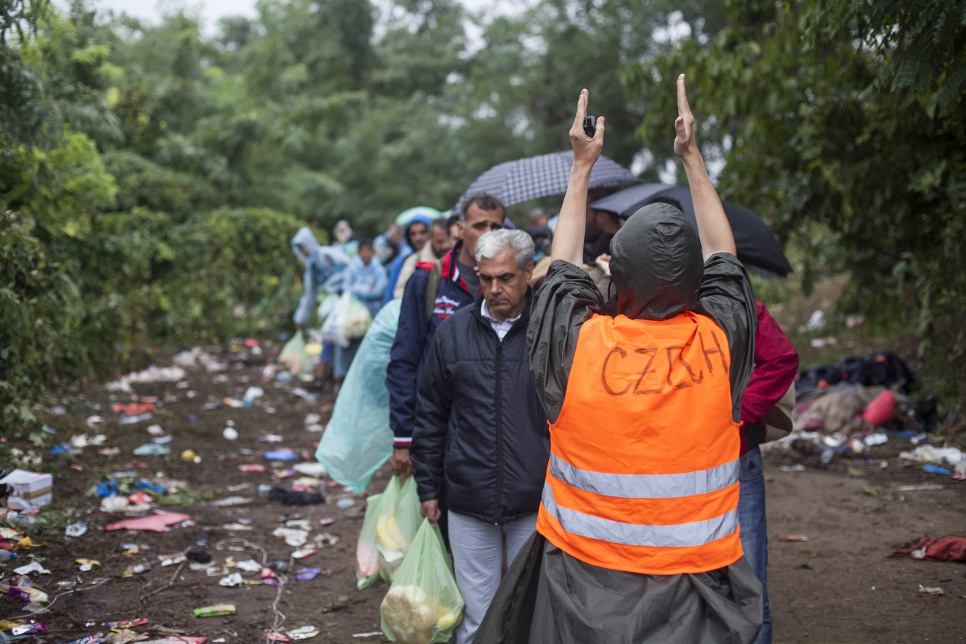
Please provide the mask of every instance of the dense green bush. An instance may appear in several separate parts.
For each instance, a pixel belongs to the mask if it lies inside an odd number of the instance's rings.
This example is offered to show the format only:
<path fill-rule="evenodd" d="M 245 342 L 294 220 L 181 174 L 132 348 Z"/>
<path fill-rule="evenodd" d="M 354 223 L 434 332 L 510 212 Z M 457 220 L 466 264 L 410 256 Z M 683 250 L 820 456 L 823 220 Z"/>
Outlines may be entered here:
<path fill-rule="evenodd" d="M 33 223 L 12 212 L 0 213 L 0 423 L 4 426 L 35 421 L 31 408 L 62 356 L 71 355 L 71 370 L 83 370 L 86 357 L 79 340 L 79 331 L 83 310 L 79 291 L 73 279 L 49 255 L 33 232 Z"/>

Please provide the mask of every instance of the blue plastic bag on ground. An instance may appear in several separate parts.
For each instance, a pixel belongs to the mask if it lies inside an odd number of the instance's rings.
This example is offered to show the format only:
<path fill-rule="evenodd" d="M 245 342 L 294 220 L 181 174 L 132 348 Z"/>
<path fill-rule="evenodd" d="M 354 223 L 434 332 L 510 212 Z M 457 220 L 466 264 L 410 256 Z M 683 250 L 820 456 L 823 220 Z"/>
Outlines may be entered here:
<path fill-rule="evenodd" d="M 389 426 L 389 396 L 385 381 L 391 346 L 395 337 L 401 300 L 394 300 L 382 308 L 373 321 L 360 346 L 341 387 L 331 417 L 316 451 L 316 457 L 333 480 L 352 487 L 358 493 L 362 493 L 368 485 L 374 473 L 390 458 L 394 436 Z"/>

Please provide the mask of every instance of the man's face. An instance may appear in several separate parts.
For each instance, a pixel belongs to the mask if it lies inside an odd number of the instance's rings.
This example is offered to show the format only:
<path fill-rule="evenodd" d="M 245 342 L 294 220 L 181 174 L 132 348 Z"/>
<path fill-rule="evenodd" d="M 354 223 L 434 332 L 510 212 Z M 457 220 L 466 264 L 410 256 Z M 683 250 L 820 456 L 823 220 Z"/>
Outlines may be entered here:
<path fill-rule="evenodd" d="M 435 225 L 431 227 L 431 242 L 433 251 L 436 257 L 442 258 L 444 254 L 452 248 L 453 242 L 447 230 L 447 229 Z"/>
<path fill-rule="evenodd" d="M 358 255 L 365 265 L 368 265 L 372 259 L 374 254 L 374 249 L 370 246 L 360 246 L 358 250 Z"/>
<path fill-rule="evenodd" d="M 409 225 L 408 234 L 409 243 L 415 251 L 421 250 L 425 245 L 429 237 L 429 230 L 425 223 L 420 222 L 416 222 Z"/>
<path fill-rule="evenodd" d="M 500 321 L 519 316 L 526 304 L 526 293 L 533 266 L 532 262 L 524 269 L 519 268 L 516 263 L 515 253 L 508 248 L 492 259 L 483 257 L 478 267 L 478 273 L 482 290 L 490 315 Z"/>
<path fill-rule="evenodd" d="M 475 204 L 471 204 L 468 209 L 462 231 L 463 251 L 469 258 L 475 258 L 475 249 L 478 240 L 484 233 L 504 228 L 504 222 L 505 214 L 503 209 L 489 210 L 483 210 Z"/>

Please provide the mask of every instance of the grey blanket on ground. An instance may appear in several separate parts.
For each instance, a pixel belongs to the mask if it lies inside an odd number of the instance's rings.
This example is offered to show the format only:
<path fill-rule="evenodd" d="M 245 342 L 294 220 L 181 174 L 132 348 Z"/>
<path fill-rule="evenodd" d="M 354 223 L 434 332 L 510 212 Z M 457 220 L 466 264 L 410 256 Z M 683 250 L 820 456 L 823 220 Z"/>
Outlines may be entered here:
<path fill-rule="evenodd" d="M 655 642 L 711 642 L 734 643 L 753 642 L 760 628 L 762 617 L 761 585 L 744 557 L 730 566 L 706 573 L 665 576 L 628 573 L 590 566 L 568 555 L 535 532 L 520 551 L 506 574 L 474 640 L 476 644 L 557 644 L 562 643 L 601 644 Z"/>

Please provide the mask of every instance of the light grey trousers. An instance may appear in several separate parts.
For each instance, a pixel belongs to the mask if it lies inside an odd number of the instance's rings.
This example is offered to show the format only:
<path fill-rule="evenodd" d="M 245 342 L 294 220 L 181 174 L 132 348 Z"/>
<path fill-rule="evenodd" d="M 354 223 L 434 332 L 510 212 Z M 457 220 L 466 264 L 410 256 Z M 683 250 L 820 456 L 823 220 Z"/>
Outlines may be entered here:
<path fill-rule="evenodd" d="M 465 603 L 463 619 L 456 632 L 456 644 L 470 644 L 501 582 L 505 540 L 507 567 L 511 564 L 524 542 L 534 533 L 537 513 L 503 525 L 497 526 L 450 511 L 448 513 L 450 546 L 452 551 L 457 582 Z"/>

